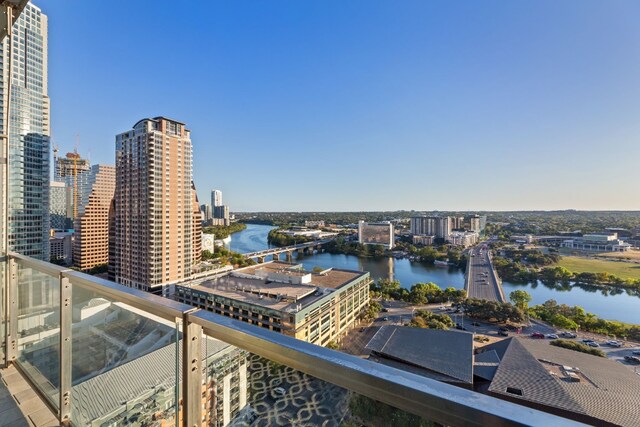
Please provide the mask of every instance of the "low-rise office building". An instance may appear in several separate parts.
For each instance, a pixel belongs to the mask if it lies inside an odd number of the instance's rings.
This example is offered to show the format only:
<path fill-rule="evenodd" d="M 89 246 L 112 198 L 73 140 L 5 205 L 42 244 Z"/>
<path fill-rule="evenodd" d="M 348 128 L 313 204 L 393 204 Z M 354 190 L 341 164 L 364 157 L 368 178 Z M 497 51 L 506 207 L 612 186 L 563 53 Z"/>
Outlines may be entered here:
<path fill-rule="evenodd" d="M 325 227 L 325 221 L 323 220 L 305 220 L 305 227 Z"/>
<path fill-rule="evenodd" d="M 562 242 L 560 246 L 568 248 L 587 251 L 604 252 L 624 252 L 631 249 L 632 245 L 619 239 L 617 233 L 594 233 L 590 234 L 586 234 L 579 238 L 567 239 Z"/>
<path fill-rule="evenodd" d="M 225 276 L 196 283 L 177 285 L 175 296 L 178 301 L 196 306 L 219 314 L 237 319 L 315 344 L 325 345 L 344 336 L 349 329 L 354 326 L 359 316 L 368 307 L 370 277 L 368 272 L 330 269 L 318 273 L 306 271 L 299 265 L 278 261 L 274 261 L 236 270 Z"/>
<path fill-rule="evenodd" d="M 457 246 L 468 247 L 477 244 L 479 240 L 479 234 L 476 232 L 453 232 L 448 235 L 447 241 L 451 244 Z"/>

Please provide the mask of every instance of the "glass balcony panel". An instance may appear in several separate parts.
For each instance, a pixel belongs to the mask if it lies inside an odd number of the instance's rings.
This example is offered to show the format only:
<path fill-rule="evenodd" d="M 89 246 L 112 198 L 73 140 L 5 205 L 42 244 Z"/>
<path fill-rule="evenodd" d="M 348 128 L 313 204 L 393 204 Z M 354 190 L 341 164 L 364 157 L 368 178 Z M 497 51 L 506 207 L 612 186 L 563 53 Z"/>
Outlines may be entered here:
<path fill-rule="evenodd" d="M 117 301 L 72 282 L 73 321 L 72 334 L 72 394 L 71 417 L 74 426 L 115 425 L 146 425 L 171 426 L 176 425 L 176 373 L 178 369 L 176 347 L 176 324 L 155 316 L 147 312 Z"/>
<path fill-rule="evenodd" d="M 400 426 L 413 427 L 430 426 L 434 424 L 417 416 L 350 391 L 333 384 L 209 337 L 203 340 L 207 356 L 203 361 L 203 414 L 202 425 L 217 426 L 283 426 L 287 425 L 304 426 Z"/>
<path fill-rule="evenodd" d="M 17 329 L 18 335 L 17 362 L 27 376 L 43 393 L 54 406 L 58 408 L 59 379 L 59 343 L 60 337 L 59 290 L 59 277 L 51 276 L 28 267 L 18 265 L 18 279 L 17 288 L 18 306 Z"/>

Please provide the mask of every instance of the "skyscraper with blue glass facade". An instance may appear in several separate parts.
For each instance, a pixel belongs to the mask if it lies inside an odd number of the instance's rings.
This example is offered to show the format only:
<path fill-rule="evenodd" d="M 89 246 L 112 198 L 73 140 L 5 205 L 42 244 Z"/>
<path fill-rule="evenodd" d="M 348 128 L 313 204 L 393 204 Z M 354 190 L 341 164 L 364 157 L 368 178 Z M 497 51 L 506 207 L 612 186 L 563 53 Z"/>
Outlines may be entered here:
<path fill-rule="evenodd" d="M 0 131 L 4 134 L 8 133 L 3 118 L 7 102 L 11 102 L 8 132 L 9 138 L 8 215 L 8 240 L 9 250 L 40 259 L 49 260 L 49 235 L 50 225 L 49 202 L 49 182 L 50 108 L 48 95 L 47 18 L 38 7 L 28 4 L 13 26 L 11 45 L 8 38 L 2 42 L 0 56 L 0 112 Z"/>

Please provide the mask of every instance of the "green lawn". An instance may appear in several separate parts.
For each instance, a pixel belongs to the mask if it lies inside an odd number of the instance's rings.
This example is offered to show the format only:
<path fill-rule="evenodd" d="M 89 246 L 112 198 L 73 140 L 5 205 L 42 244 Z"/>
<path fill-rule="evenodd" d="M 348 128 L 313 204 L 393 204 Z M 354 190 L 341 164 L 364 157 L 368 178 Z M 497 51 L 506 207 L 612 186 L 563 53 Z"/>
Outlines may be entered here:
<path fill-rule="evenodd" d="M 606 272 L 625 279 L 640 279 L 640 264 L 635 263 L 610 261 L 572 256 L 562 256 L 562 260 L 557 264 L 575 273 L 588 272 L 595 273 Z"/>

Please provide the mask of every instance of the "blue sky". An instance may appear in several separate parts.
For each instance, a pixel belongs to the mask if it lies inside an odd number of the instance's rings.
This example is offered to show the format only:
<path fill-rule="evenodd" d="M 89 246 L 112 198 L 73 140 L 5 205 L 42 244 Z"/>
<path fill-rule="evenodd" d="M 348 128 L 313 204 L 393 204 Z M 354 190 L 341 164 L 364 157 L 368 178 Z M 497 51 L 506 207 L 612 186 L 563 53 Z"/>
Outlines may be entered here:
<path fill-rule="evenodd" d="M 640 2 L 633 1 L 302 1 L 65 1 L 36 1 L 49 17 L 49 84 L 54 142 L 64 151 L 72 149 L 79 134 L 79 151 L 95 162 L 114 164 L 115 135 L 128 129 L 141 118 L 163 115 L 188 123 L 194 147 L 194 177 L 201 202 L 208 201 L 210 188 L 221 189 L 232 211 L 393 210 L 640 209 L 638 168 L 640 159 Z"/>

